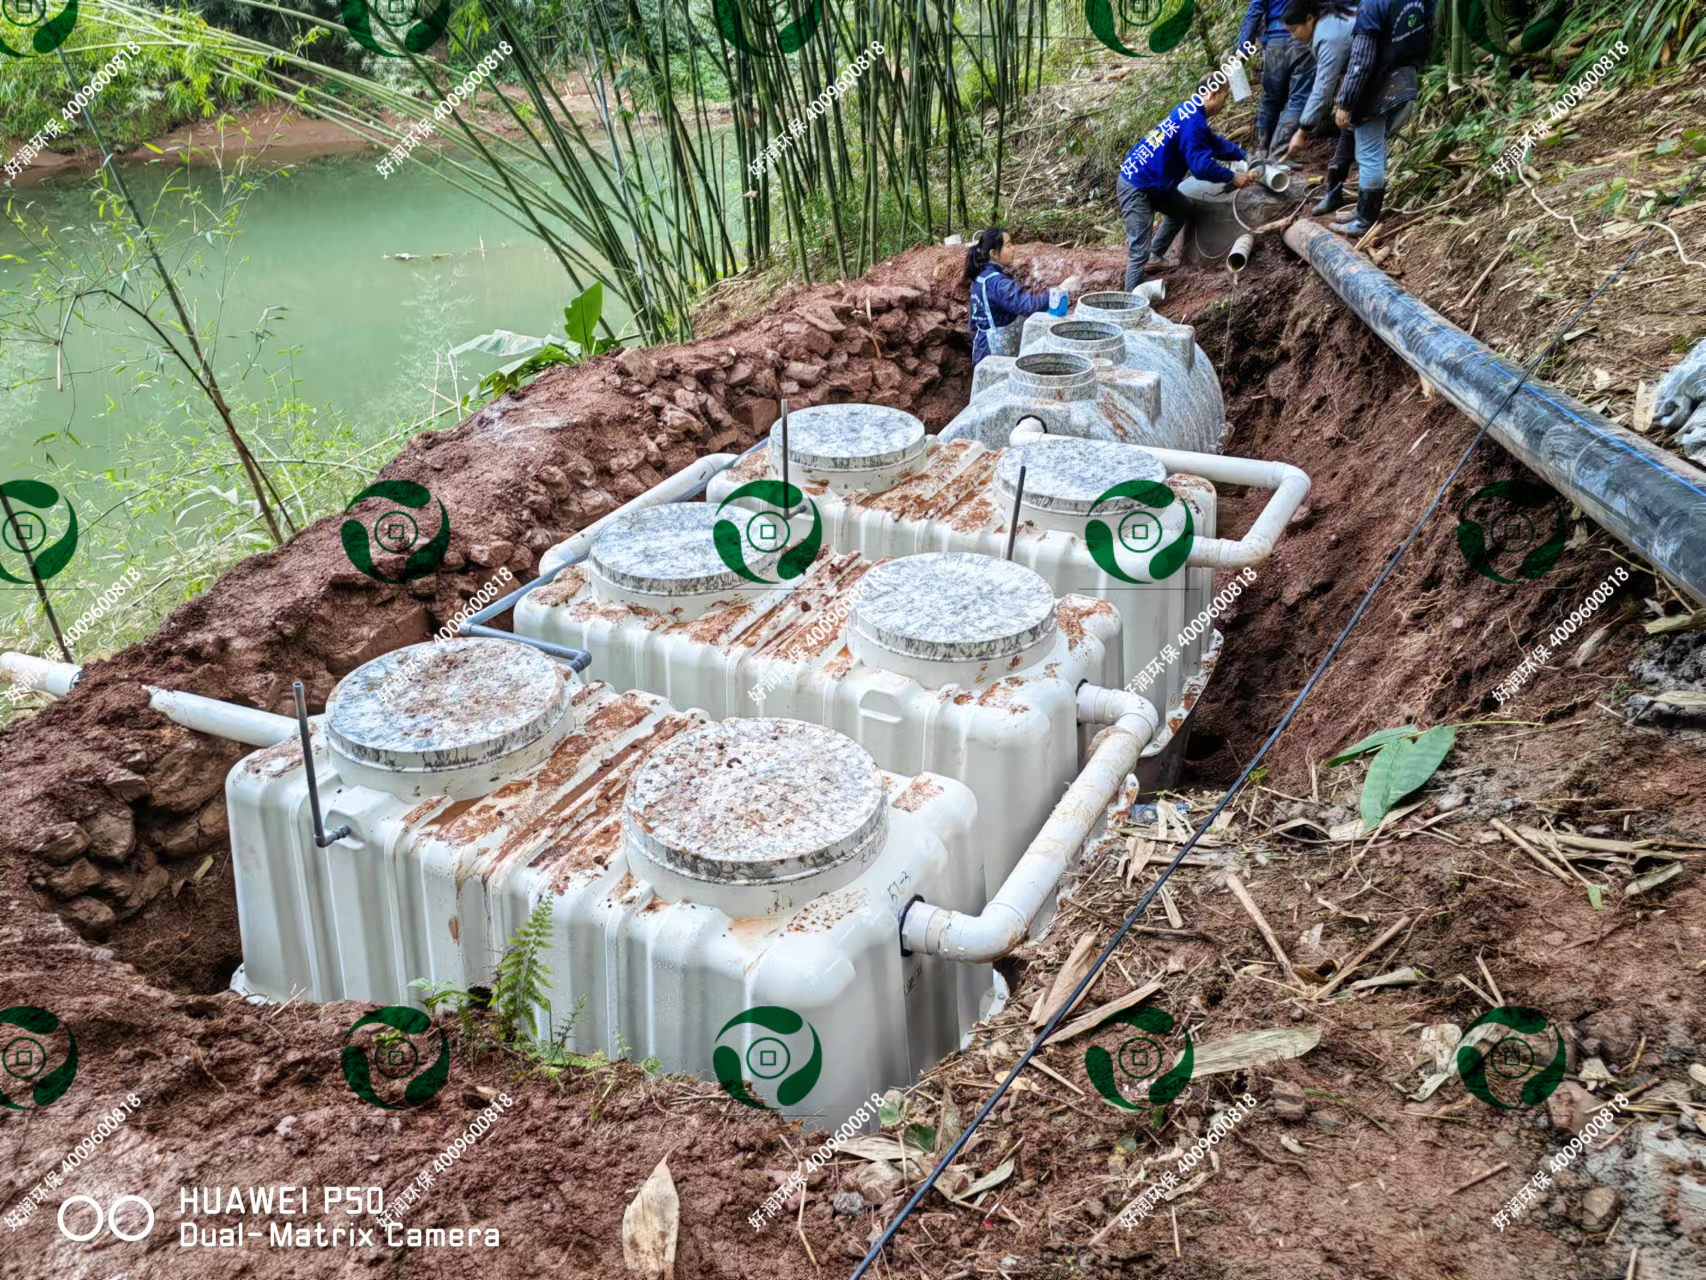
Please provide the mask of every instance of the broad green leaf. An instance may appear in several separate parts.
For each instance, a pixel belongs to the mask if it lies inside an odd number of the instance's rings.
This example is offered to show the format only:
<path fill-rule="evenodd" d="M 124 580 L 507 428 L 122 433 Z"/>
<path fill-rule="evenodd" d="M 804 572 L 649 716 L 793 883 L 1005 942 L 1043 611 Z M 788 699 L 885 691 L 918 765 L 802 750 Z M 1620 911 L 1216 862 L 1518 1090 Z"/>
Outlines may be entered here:
<path fill-rule="evenodd" d="M 1438 726 L 1415 737 L 1397 739 L 1382 748 L 1371 764 L 1362 795 L 1360 805 L 1365 833 L 1374 830 L 1387 813 L 1405 797 L 1425 784 L 1437 770 L 1455 743 L 1455 726 Z"/>
<path fill-rule="evenodd" d="M 596 329 L 602 313 L 603 297 L 602 282 L 595 282 L 565 309 L 566 336 L 580 347 L 584 353 L 590 351 L 594 343 Z"/>
<path fill-rule="evenodd" d="M 1412 736 L 1420 732 L 1413 724 L 1400 727 L 1379 730 L 1324 762 L 1328 767 L 1339 765 L 1384 745 L 1398 738 Z"/>
<path fill-rule="evenodd" d="M 1597 911 L 1603 909 L 1603 901 L 1602 886 L 1591 884 L 1586 887 L 1592 908 Z"/>
<path fill-rule="evenodd" d="M 1391 778 L 1388 809 L 1397 805 L 1403 798 L 1421 787 L 1433 776 L 1454 746 L 1456 726 L 1446 725 L 1433 728 L 1415 738 L 1400 742 Z"/>
<path fill-rule="evenodd" d="M 1360 807 L 1364 833 L 1373 831 L 1391 807 L 1390 797 L 1392 773 L 1402 742 L 1390 741 L 1379 749 L 1370 763 L 1360 800 Z"/>
<path fill-rule="evenodd" d="M 937 1132 L 934 1127 L 921 1124 L 909 1124 L 904 1131 L 905 1140 L 928 1152 L 934 1152 L 936 1147 Z"/>

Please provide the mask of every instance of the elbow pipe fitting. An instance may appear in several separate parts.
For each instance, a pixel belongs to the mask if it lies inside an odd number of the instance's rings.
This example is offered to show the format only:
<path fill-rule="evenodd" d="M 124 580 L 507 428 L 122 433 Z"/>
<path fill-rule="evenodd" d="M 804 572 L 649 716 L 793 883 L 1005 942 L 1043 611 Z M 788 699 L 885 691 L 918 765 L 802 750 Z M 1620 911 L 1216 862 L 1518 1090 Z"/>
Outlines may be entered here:
<path fill-rule="evenodd" d="M 1186 567 L 1243 568 L 1268 560 L 1285 527 L 1310 492 L 1311 480 L 1301 469 L 1284 463 L 1155 448 L 1148 449 L 1171 472 L 1186 472 L 1219 484 L 1236 484 L 1272 490 L 1274 494 L 1242 539 L 1200 538 L 1193 540 Z"/>
<path fill-rule="evenodd" d="M 1147 735 L 1152 738 L 1159 724 L 1160 714 L 1152 703 L 1143 695 L 1122 689 L 1111 689 L 1091 684 L 1085 680 L 1077 688 L 1077 714 L 1079 723 L 1086 725 L 1114 725 L 1127 716 L 1135 716 L 1147 726 Z"/>
<path fill-rule="evenodd" d="M 909 953 L 936 955 L 959 962 L 990 963 L 1010 953 L 1026 939 L 1030 923 L 1054 891 L 1076 851 L 1096 826 L 1154 733 L 1156 723 L 1139 712 L 1122 715 L 1100 738 L 1089 762 L 1064 795 L 1008 877 L 979 915 L 971 916 L 914 899 L 903 912 L 900 921 L 901 945 Z"/>

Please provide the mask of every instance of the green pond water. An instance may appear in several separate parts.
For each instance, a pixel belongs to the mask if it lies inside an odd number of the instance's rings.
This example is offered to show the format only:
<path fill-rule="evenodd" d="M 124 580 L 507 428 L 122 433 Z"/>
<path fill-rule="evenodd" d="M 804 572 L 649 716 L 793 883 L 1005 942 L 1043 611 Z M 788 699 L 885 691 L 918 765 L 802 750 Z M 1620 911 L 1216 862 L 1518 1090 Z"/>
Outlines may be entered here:
<path fill-rule="evenodd" d="M 232 248 L 203 245 L 204 269 L 176 273 L 177 282 L 202 317 L 218 315 L 216 371 L 230 401 L 266 398 L 268 377 L 294 381 L 295 395 L 315 407 L 334 409 L 362 435 L 377 438 L 442 406 L 430 389 L 454 396 L 448 349 L 498 328 L 534 335 L 560 331 L 574 286 L 545 247 L 496 211 L 413 164 L 383 179 L 368 156 L 322 158 L 267 175 L 249 201 Z M 52 349 L 11 342 L 0 348 L 0 373 L 39 378 L 35 387 L 3 394 L 0 478 L 23 477 L 44 466 L 44 451 L 96 473 L 122 457 L 127 435 L 189 427 L 176 405 L 186 392 L 163 377 L 137 391 L 141 345 L 123 335 L 117 315 L 98 315 L 99 333 L 73 320 L 66 337 L 67 390 L 55 392 Z M 87 179 L 66 179 L 16 193 L 15 206 L 62 229 L 61 244 L 73 252 L 97 234 Z M 167 178 L 163 165 L 126 167 L 126 176 L 140 202 L 148 206 Z M 458 358 L 457 377 L 463 392 L 503 361 L 473 352 Z M 32 275 L 29 262 L 0 261 L 0 290 L 20 288 Z M 30 259 L 33 251 L 11 226 L 0 224 L 0 253 Z M 248 378 L 238 385 L 238 369 L 256 349 L 250 333 L 263 319 L 270 333 Z M 218 203 L 216 174 L 192 169 L 187 178 Z M 606 292 L 606 315 L 618 329 L 629 319 L 620 302 Z M 38 445 L 39 437 L 68 430 L 83 444 Z M 161 222 L 175 222 L 182 206 L 168 196 Z M 0 294 L 0 310 L 16 310 L 18 298 Z M 169 224 L 160 232 L 167 242 L 180 237 Z M 127 358 L 133 362 L 123 373 L 111 368 Z"/>

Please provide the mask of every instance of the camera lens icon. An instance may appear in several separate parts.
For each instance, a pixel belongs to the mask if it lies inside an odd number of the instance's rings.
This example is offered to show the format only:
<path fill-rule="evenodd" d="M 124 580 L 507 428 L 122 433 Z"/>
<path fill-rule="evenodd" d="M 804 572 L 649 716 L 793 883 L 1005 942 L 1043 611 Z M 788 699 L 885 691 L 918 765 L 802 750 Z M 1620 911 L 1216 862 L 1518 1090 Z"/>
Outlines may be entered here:
<path fill-rule="evenodd" d="M 786 1045 L 777 1038 L 767 1037 L 755 1041 L 746 1055 L 747 1068 L 753 1078 L 769 1080 L 785 1074 L 791 1063 L 791 1055 Z"/>
<path fill-rule="evenodd" d="M 45 0 L 5 0 L 0 5 L 0 12 L 15 26 L 31 26 L 39 24 L 46 18 L 47 12 Z"/>
<path fill-rule="evenodd" d="M 6 1044 L 0 1052 L 0 1063 L 8 1075 L 20 1081 L 34 1080 L 45 1068 L 48 1061 L 47 1051 L 40 1042 L 30 1037 L 17 1037 Z"/>
<path fill-rule="evenodd" d="M 375 1066 L 381 1074 L 390 1079 L 406 1079 L 414 1074 L 419 1064 L 419 1052 L 411 1041 L 400 1038 L 386 1038 L 382 1043 L 376 1043 L 373 1056 Z"/>
<path fill-rule="evenodd" d="M 1492 538 L 1488 554 L 1493 555 L 1525 552 L 1535 541 L 1536 532 L 1533 520 L 1524 511 L 1508 510 L 1498 516 L 1491 531 Z"/>
<path fill-rule="evenodd" d="M 47 533 L 46 522 L 32 512 L 15 512 L 12 518 L 4 522 L 3 541 L 8 549 L 22 553 L 27 551 L 32 553 L 42 545 Z"/>
<path fill-rule="evenodd" d="M 1495 1044 L 1489 1056 L 1495 1073 L 1506 1079 L 1517 1080 L 1529 1075 L 1535 1068 L 1533 1048 L 1528 1041 L 1518 1036 L 1508 1036 Z"/>
<path fill-rule="evenodd" d="M 419 539 L 418 523 L 408 514 L 400 510 L 392 510 L 384 514 L 374 523 L 373 532 L 375 542 L 386 550 L 399 553 L 410 550 Z"/>
<path fill-rule="evenodd" d="M 1119 538 L 1122 546 L 1135 553 L 1146 554 L 1155 550 L 1161 543 L 1164 533 L 1160 519 L 1151 511 L 1140 510 L 1129 513 L 1119 523 Z"/>
<path fill-rule="evenodd" d="M 773 553 L 786 546 L 792 534 L 791 526 L 787 518 L 774 511 L 764 511 L 756 514 L 748 521 L 745 531 L 745 538 L 749 545 L 761 553 Z"/>
<path fill-rule="evenodd" d="M 1161 1070 L 1165 1062 L 1165 1055 L 1162 1047 L 1156 1040 L 1143 1036 L 1129 1038 L 1121 1044 L 1117 1061 L 1122 1073 L 1137 1081 L 1149 1080 Z"/>

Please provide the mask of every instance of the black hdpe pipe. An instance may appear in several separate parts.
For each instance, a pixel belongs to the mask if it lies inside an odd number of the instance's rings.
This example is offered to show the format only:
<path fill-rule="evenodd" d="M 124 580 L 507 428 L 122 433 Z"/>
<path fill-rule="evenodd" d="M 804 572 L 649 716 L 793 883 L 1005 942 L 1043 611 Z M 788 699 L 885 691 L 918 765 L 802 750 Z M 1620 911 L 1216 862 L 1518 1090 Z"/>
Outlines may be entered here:
<path fill-rule="evenodd" d="M 1378 336 L 1478 425 L 1498 413 L 1488 431 L 1502 446 L 1696 599 L 1706 604 L 1706 473 L 1616 424 L 1553 387 L 1528 379 L 1501 413 L 1497 410 L 1524 373 L 1407 292 L 1340 238 L 1315 222 L 1296 222 L 1283 233 L 1286 243 L 1309 263 Z"/>

